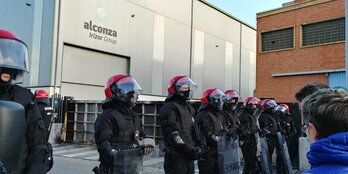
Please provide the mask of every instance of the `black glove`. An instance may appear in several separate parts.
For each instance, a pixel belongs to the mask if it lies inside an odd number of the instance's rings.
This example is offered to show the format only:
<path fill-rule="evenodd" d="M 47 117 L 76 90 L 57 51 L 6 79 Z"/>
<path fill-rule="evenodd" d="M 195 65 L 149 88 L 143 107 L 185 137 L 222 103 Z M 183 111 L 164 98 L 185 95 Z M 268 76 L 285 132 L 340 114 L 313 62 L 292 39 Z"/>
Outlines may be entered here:
<path fill-rule="evenodd" d="M 103 143 L 99 144 L 98 149 L 98 151 L 101 155 L 102 156 L 107 159 L 111 161 L 113 161 L 114 157 L 117 153 L 118 151 L 117 149 L 113 149 L 108 141 L 104 141 Z"/>
<path fill-rule="evenodd" d="M 262 128 L 260 132 L 260 134 L 263 134 L 265 136 L 271 134 L 271 133 L 268 129 L 264 128 Z"/>
<path fill-rule="evenodd" d="M 251 128 L 250 129 L 250 133 L 255 134 L 255 133 L 259 133 L 260 132 L 258 128 L 257 127 L 253 127 Z"/>
<path fill-rule="evenodd" d="M 215 135 L 211 132 L 209 132 L 208 135 L 209 138 L 214 141 L 217 142 L 219 141 L 220 137 Z"/>
<path fill-rule="evenodd" d="M 199 146 L 195 146 L 192 150 L 192 157 L 195 161 L 196 160 L 204 156 L 205 152 L 205 149 L 203 145 Z"/>

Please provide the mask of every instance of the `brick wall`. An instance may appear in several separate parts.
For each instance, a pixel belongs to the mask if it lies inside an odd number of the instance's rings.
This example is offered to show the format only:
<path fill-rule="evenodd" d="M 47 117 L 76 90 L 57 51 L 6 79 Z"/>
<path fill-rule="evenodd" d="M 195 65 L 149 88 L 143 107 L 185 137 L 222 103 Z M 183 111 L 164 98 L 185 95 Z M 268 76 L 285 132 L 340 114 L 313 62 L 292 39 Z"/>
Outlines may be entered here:
<path fill-rule="evenodd" d="M 256 70 L 257 75 L 255 95 L 260 98 L 273 97 L 278 101 L 285 102 L 291 102 L 295 101 L 294 94 L 297 90 L 307 83 L 312 82 L 321 82 L 327 84 L 327 78 L 326 74 L 298 76 L 272 77 L 272 74 L 295 72 L 300 72 L 324 70 L 339 69 L 345 68 L 345 44 L 344 42 L 333 44 L 318 46 L 303 48 L 300 47 L 301 24 L 309 23 L 345 16 L 345 0 L 335 0 L 307 7 L 262 17 L 257 18 L 257 31 L 258 35 L 257 44 L 257 66 Z M 267 53 L 260 53 L 260 33 L 262 32 L 289 27 L 291 26 L 295 26 L 295 48 L 287 51 L 278 51 Z"/>

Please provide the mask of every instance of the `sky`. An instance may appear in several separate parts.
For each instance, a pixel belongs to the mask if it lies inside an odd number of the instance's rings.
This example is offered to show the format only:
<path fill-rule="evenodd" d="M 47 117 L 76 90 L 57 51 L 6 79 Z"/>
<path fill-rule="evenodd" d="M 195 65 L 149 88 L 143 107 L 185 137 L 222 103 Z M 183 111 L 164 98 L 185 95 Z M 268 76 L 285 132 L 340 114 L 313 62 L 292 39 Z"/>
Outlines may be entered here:
<path fill-rule="evenodd" d="M 281 7 L 283 3 L 291 1 L 292 0 L 205 0 L 212 4 L 216 6 L 240 20 L 256 28 L 256 13 L 262 12 Z"/>

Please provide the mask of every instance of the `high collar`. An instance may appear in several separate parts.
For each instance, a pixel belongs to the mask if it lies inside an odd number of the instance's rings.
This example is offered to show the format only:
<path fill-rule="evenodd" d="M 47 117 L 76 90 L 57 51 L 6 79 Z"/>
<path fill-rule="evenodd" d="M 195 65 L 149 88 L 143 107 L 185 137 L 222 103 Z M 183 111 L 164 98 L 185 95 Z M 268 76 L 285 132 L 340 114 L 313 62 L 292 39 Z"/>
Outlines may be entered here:
<path fill-rule="evenodd" d="M 342 133 L 337 133 L 325 138 L 320 139 L 310 145 L 310 150 L 307 154 L 307 159 L 308 157 L 309 162 L 312 166 L 312 168 L 314 168 L 324 164 L 331 164 L 348 165 L 348 132 L 340 132 Z"/>

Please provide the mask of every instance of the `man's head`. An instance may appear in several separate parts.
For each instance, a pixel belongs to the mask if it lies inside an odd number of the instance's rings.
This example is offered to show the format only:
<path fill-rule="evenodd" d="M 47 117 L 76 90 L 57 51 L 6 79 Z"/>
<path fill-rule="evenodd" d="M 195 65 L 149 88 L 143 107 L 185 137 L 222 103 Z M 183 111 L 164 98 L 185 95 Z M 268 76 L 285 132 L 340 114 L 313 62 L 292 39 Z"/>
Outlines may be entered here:
<path fill-rule="evenodd" d="M 0 30 L 0 78 L 2 82 L 10 82 L 17 79 L 22 76 L 24 72 L 28 71 L 28 51 L 27 47 L 24 42 L 19 39 L 16 35 L 11 32 L 4 30 Z"/>
<path fill-rule="evenodd" d="M 233 90 L 227 90 L 224 92 L 226 96 L 224 103 L 224 106 L 227 106 L 233 109 L 235 109 L 237 104 L 238 104 L 238 101 L 240 97 L 238 93 L 238 91 L 231 89 Z"/>
<path fill-rule="evenodd" d="M 338 89 L 322 89 L 306 97 L 303 101 L 302 114 L 304 118 L 304 122 L 307 127 L 308 135 L 312 140 L 316 140 L 327 137 L 336 133 L 348 131 L 348 93 L 342 90 Z"/>
<path fill-rule="evenodd" d="M 259 108 L 261 104 L 261 100 L 259 98 L 255 97 L 247 97 L 244 101 L 243 103 L 243 107 L 253 112 L 254 114 L 255 112 L 258 108 Z"/>
<path fill-rule="evenodd" d="M 330 88 L 326 85 L 319 83 L 310 83 L 306 85 L 299 90 L 295 95 L 295 97 L 297 101 L 300 108 L 301 110 L 302 104 L 302 100 L 306 97 L 321 89 L 326 89 Z"/>
<path fill-rule="evenodd" d="M 117 75 L 111 76 L 108 80 L 104 90 L 106 98 L 106 102 L 114 100 L 121 102 L 127 106 L 134 107 L 136 104 L 138 97 L 142 92 L 142 90 L 135 79 L 132 76 L 124 74 L 119 74 Z"/>
<path fill-rule="evenodd" d="M 170 79 L 168 87 L 168 94 L 167 99 L 171 98 L 174 96 L 178 96 L 185 100 L 187 100 L 191 99 L 192 95 L 192 93 L 196 88 L 197 90 L 197 85 L 187 76 L 174 76 L 174 77 Z"/>
<path fill-rule="evenodd" d="M 269 110 L 271 111 L 275 109 L 274 108 L 278 105 L 277 104 L 274 100 L 270 99 L 264 99 L 261 104 L 261 106 L 264 111 Z"/>
<path fill-rule="evenodd" d="M 215 88 L 216 89 L 207 89 L 203 91 L 201 98 L 201 103 L 200 110 L 201 110 L 209 106 L 210 106 L 216 110 L 222 110 L 223 104 L 224 104 L 225 94 L 221 91 L 219 89 Z"/>

